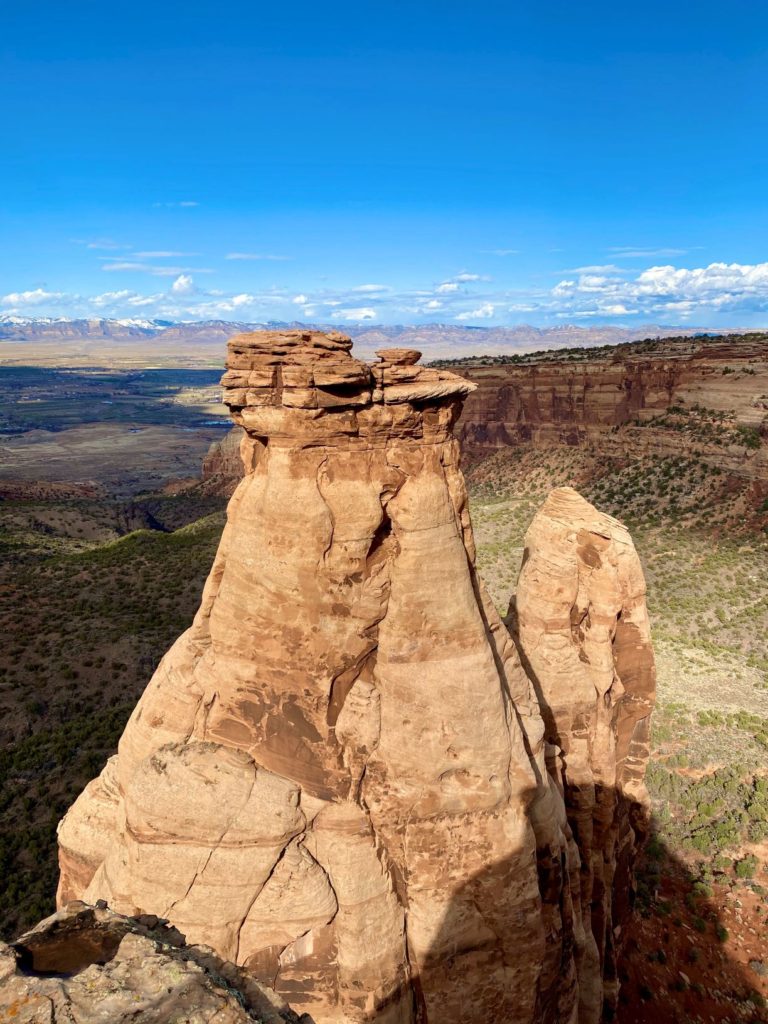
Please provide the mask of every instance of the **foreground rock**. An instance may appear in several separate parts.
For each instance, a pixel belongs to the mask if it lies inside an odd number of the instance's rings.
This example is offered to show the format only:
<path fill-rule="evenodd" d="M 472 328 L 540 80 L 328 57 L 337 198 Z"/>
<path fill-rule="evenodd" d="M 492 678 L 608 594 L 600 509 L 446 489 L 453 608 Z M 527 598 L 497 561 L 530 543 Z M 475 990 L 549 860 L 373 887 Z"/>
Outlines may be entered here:
<path fill-rule="evenodd" d="M 201 1024 L 244 1024 L 258 1020 L 262 1024 L 302 1024 L 302 1020 L 272 992 L 257 983 L 242 970 L 222 961 L 210 948 L 186 946 L 182 935 L 155 918 L 129 918 L 75 901 L 8 946 L 0 942 L 0 1020 L 24 1024 L 53 1024 L 62 1020 L 75 1024 L 129 1024 L 168 1024 L 173 1021 Z"/>
<path fill-rule="evenodd" d="M 529 677 L 476 572 L 474 544 L 453 426 L 472 384 L 448 372 L 420 367 L 412 350 L 383 350 L 373 368 L 353 358 L 345 336 L 289 332 L 241 335 L 230 341 L 224 396 L 245 436 L 247 474 L 230 501 L 228 523 L 194 623 L 164 658 L 130 720 L 115 757 L 84 792 L 60 825 L 60 901 L 104 899 L 123 914 L 155 913 L 268 984 L 320 1024 L 327 1022 L 596 1022 L 614 996 L 609 932 L 619 934 L 611 882 L 628 889 L 634 842 L 631 806 L 642 807 L 643 725 L 652 701 L 652 662 L 646 634 L 624 635 L 644 667 L 642 701 L 634 704 L 635 679 L 622 680 L 623 662 L 609 663 L 613 644 L 583 644 L 577 632 L 559 636 L 577 659 L 596 657 L 592 694 L 580 688 L 569 720 L 567 680 L 553 661 L 551 685 Z M 581 520 L 559 537 L 553 557 L 564 561 L 563 596 L 581 609 L 584 591 L 603 613 L 603 590 L 642 594 L 620 560 L 607 558 L 594 595 Z M 527 617 L 524 644 L 561 622 L 558 616 Z M 600 619 L 601 638 L 614 636 L 621 604 Z M 536 583 L 523 574 L 518 599 L 520 618 Z M 633 772 L 614 769 L 628 738 Z M 594 812 L 587 790 L 604 786 Z M 593 732 L 601 750 L 584 754 Z"/>

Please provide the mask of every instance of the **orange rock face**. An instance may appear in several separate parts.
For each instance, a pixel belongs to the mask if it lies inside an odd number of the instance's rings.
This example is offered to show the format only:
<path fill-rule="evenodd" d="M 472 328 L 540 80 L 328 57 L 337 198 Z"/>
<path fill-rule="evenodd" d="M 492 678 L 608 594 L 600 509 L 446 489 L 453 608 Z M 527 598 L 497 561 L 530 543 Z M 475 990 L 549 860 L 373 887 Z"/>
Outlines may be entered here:
<path fill-rule="evenodd" d="M 194 623 L 165 656 L 126 727 L 116 756 L 83 793 L 60 825 L 60 901 L 105 899 L 120 914 L 154 913 L 251 972 L 319 1024 L 327 1022 L 598 1022 L 603 1009 L 603 974 L 612 979 L 613 893 L 618 880 L 628 894 L 635 833 L 629 804 L 641 805 L 647 719 L 652 701 L 652 662 L 637 558 L 625 531 L 583 502 L 568 508 L 554 535 L 556 598 L 543 595 L 529 565 L 549 566 L 534 530 L 517 597 L 519 633 L 530 676 L 475 571 L 474 542 L 453 426 L 472 384 L 448 372 L 417 366 L 418 352 L 384 349 L 372 368 L 350 356 L 350 339 L 338 334 L 264 332 L 232 338 L 224 383 L 226 400 L 252 451 L 264 446 L 230 500 L 227 525 Z M 537 661 L 539 649 L 558 651 L 565 645 L 569 654 Z"/>
<path fill-rule="evenodd" d="M 221 440 L 212 443 L 203 461 L 200 485 L 202 493 L 230 497 L 245 473 L 253 470 L 256 461 L 263 447 L 259 442 L 251 438 L 239 427 L 233 427 Z"/>
<path fill-rule="evenodd" d="M 466 375 L 478 386 L 467 402 L 457 431 L 465 451 L 479 459 L 499 448 L 530 443 L 536 446 L 558 444 L 599 446 L 601 452 L 612 456 L 636 458 L 640 455 L 666 456 L 691 453 L 691 440 L 672 428 L 653 424 L 654 419 L 671 407 L 689 411 L 701 407 L 726 414 L 732 425 L 751 427 L 767 436 L 764 426 L 768 412 L 768 347 L 763 339 L 745 336 L 718 343 L 708 339 L 658 341 L 655 351 L 636 351 L 631 344 L 575 361 L 552 354 L 523 365 L 488 365 L 469 368 Z M 716 438 L 702 437 L 693 445 L 699 458 L 746 479 L 768 482 L 768 448 L 764 443 L 755 448 L 718 443 Z"/>
<path fill-rule="evenodd" d="M 628 911 L 635 848 L 645 831 L 649 803 L 643 779 L 649 754 L 650 718 L 655 700 L 655 670 L 641 564 L 626 527 L 612 517 L 597 510 L 570 487 L 553 490 L 529 527 L 518 587 L 506 620 L 538 697 L 545 724 L 546 739 L 558 753 L 555 775 L 564 795 L 567 819 L 580 855 L 579 900 L 587 942 L 580 972 L 581 995 L 610 1002 L 616 998 L 616 942 Z"/>

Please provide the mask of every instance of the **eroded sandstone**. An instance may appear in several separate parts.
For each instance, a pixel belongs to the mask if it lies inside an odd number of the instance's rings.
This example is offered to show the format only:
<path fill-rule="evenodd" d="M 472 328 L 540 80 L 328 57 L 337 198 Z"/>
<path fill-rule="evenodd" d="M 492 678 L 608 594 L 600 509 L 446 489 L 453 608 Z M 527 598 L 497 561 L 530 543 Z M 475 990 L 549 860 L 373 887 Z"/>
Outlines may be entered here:
<path fill-rule="evenodd" d="M 628 899 L 636 819 L 643 802 L 644 736 L 652 699 L 652 665 L 639 569 L 630 540 L 585 503 L 564 509 L 548 557 L 546 536 L 533 531 L 517 597 L 519 634 L 530 676 L 475 571 L 474 542 L 453 426 L 472 384 L 446 371 L 420 367 L 415 350 L 382 350 L 372 368 L 352 357 L 348 337 L 311 331 L 239 335 L 230 342 L 224 396 L 255 457 L 230 501 L 227 526 L 194 623 L 165 656 L 127 725 L 116 756 L 73 806 L 60 826 L 60 901 L 103 899 L 122 914 L 152 913 L 168 919 L 193 943 L 206 943 L 322 1023 L 329 1022 L 597 1022 L 612 992 L 613 890 L 620 885 Z M 538 647 L 567 650 L 567 666 L 588 661 L 575 687 L 557 657 L 537 663 Z M 537 579 L 558 585 L 550 616 Z M 553 576 L 532 576 L 530 568 L 551 557 Z M 574 632 L 561 627 L 587 607 Z"/>
<path fill-rule="evenodd" d="M 102 906 L 94 907 L 75 901 L 8 945 L 0 942 L 0 1019 L 18 1024 L 98 1024 L 168 1024 L 173 1021 L 201 1024 L 312 1024 L 308 1018 L 301 1019 L 272 991 L 259 984 L 244 971 L 224 961 L 208 948 L 188 946 L 177 931 L 155 917 L 131 918 L 114 913 Z"/>

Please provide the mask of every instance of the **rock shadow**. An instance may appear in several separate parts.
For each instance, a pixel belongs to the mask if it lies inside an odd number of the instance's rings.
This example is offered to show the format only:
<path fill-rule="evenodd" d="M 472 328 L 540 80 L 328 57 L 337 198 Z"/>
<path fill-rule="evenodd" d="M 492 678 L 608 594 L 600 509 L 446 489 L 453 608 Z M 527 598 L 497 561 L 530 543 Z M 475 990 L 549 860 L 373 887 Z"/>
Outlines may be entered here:
<path fill-rule="evenodd" d="M 575 999 L 571 981 L 573 958 L 580 959 L 573 936 L 554 939 L 531 958 L 531 946 L 520 945 L 513 963 L 506 959 L 490 929 L 485 941 L 467 945 L 462 939 L 462 919 L 468 904 L 483 912 L 483 894 L 491 893 L 508 871 L 508 863 L 493 864 L 477 874 L 457 892 L 418 973 L 411 977 L 408 987 L 378 1004 L 368 1020 L 389 1024 L 412 1021 L 418 1024 L 574 1024 L 586 1020 L 624 1024 L 767 1023 L 768 956 L 741 959 L 743 936 L 731 935 L 732 907 L 739 904 L 739 893 L 753 892 L 753 886 L 716 876 L 713 884 L 704 881 L 708 873 L 685 861 L 662 841 L 653 819 L 618 795 L 617 818 L 631 820 L 638 833 L 648 836 L 633 873 L 619 856 L 612 891 L 609 924 L 600 885 L 596 887 L 586 915 L 597 939 L 604 993 L 601 1006 L 592 999 L 594 1017 L 582 1000 L 582 1016 L 571 1012 Z M 502 972 L 523 972 L 533 966 L 541 979 L 528 1007 L 513 1006 L 497 988 Z M 546 871 L 539 870 L 539 888 L 547 921 L 546 903 L 558 900 L 564 917 L 562 890 L 557 895 Z M 761 885 L 755 887 L 763 903 L 763 921 L 768 915 L 768 894 L 760 896 Z"/>

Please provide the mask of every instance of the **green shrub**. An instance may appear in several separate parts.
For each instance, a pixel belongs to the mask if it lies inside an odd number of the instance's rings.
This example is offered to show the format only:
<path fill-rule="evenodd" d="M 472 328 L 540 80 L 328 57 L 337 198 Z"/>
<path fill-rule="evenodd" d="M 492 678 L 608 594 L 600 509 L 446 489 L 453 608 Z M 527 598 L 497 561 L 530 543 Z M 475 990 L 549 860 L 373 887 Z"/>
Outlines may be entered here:
<path fill-rule="evenodd" d="M 752 878 L 756 871 L 759 863 L 757 858 L 753 855 L 747 855 L 735 864 L 735 873 L 738 878 L 745 879 Z"/>

